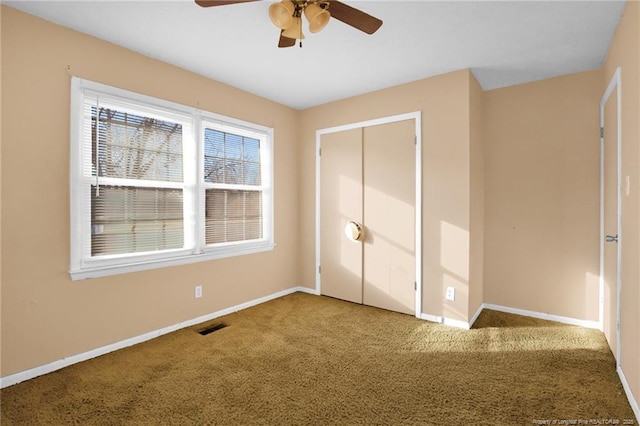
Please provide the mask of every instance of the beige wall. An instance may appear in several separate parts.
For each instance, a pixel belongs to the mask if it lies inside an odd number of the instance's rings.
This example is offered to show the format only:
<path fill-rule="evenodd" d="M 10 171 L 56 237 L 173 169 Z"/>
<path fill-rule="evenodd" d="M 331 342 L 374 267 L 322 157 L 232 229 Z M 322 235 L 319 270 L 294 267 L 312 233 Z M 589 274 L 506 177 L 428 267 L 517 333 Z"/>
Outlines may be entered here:
<path fill-rule="evenodd" d="M 471 318 L 484 303 L 484 240 L 485 180 L 482 111 L 483 103 L 483 91 L 474 76 L 470 72 L 469 77 L 469 96 L 470 148 L 470 263 L 469 309 L 468 313 Z"/>
<path fill-rule="evenodd" d="M 297 126 L 298 112 L 291 109 L 99 40 L 2 6 L 2 177 L 2 360 L 0 376 L 4 376 L 187 320 L 298 285 L 297 239 L 291 229 L 297 229 Z M 82 281 L 71 282 L 67 272 L 69 264 L 69 135 L 70 73 L 84 78 L 257 123 L 275 128 L 275 248 L 272 252 Z M 197 300 L 193 297 L 195 284 L 203 284 L 203 297 Z"/>
<path fill-rule="evenodd" d="M 422 111 L 423 183 L 423 313 L 468 321 L 470 172 L 469 135 L 469 70 L 463 70 L 394 87 L 323 105 L 303 111 L 301 115 L 301 141 L 299 163 L 300 195 L 299 205 L 300 219 L 300 240 L 302 285 L 315 287 L 315 130 L 404 113 Z M 444 302 L 445 286 L 456 286 L 456 302 Z"/>
<path fill-rule="evenodd" d="M 623 225 L 622 252 L 621 340 L 621 354 L 620 361 L 622 369 L 636 400 L 636 404 L 640 404 L 640 218 L 640 3 L 636 1 L 628 1 L 626 8 L 609 50 L 604 67 L 604 73 L 600 88 L 603 94 L 617 67 L 621 67 L 622 111 L 622 178 L 629 177 L 630 185 L 629 196 L 623 192 L 622 201 L 622 221 Z M 615 322 L 615 316 L 609 320 Z"/>
<path fill-rule="evenodd" d="M 597 70 L 486 92 L 483 99 L 483 116 L 486 169 L 485 253 L 484 301 L 488 303 L 598 322 L 599 263 L 599 101 L 602 95 L 602 71 Z"/>

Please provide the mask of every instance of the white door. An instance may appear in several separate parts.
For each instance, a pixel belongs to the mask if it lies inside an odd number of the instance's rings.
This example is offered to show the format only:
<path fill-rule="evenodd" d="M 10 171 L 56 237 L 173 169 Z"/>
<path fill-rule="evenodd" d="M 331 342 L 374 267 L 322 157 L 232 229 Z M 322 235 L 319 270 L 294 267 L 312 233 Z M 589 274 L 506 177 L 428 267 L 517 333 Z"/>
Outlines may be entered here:
<path fill-rule="evenodd" d="M 608 342 L 617 361 L 619 362 L 619 330 L 620 308 L 619 304 L 620 280 L 620 252 L 621 228 L 619 211 L 621 198 L 620 189 L 620 167 L 618 127 L 619 113 L 618 90 L 612 90 L 613 88 L 617 89 L 617 72 L 606 93 L 601 106 L 602 139 L 603 143 L 602 152 L 602 200 L 603 252 L 602 274 L 603 286 L 603 330 Z"/>

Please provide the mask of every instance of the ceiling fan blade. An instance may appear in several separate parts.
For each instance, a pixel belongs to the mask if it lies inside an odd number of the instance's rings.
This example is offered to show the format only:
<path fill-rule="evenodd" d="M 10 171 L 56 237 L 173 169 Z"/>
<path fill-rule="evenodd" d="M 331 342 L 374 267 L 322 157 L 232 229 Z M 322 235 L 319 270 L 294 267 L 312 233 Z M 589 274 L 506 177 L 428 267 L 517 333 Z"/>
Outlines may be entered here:
<path fill-rule="evenodd" d="M 257 1 L 259 0 L 195 0 L 196 4 L 197 4 L 202 7 L 209 7 L 227 5 L 232 4 L 250 2 Z"/>
<path fill-rule="evenodd" d="M 281 34 L 285 31 L 283 30 L 282 29 L 278 45 L 279 48 L 282 48 L 295 46 L 296 40 L 291 38 L 285 37 Z"/>
<path fill-rule="evenodd" d="M 368 14 L 336 0 L 330 0 L 328 10 L 331 16 L 332 17 L 368 34 L 373 34 L 382 26 L 383 21 Z"/>

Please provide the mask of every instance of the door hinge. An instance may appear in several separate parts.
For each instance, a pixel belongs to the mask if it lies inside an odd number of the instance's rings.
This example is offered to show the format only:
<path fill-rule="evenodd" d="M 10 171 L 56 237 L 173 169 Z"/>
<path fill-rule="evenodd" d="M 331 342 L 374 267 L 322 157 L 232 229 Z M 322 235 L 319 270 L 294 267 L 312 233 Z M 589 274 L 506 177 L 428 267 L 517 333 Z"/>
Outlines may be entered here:
<path fill-rule="evenodd" d="M 414 291 L 417 291 L 417 283 L 418 282 L 414 281 Z"/>
<path fill-rule="evenodd" d="M 318 269 L 318 273 L 321 274 L 321 267 L 319 264 Z"/>
<path fill-rule="evenodd" d="M 321 156 L 321 146 L 319 149 L 318 155 Z"/>
<path fill-rule="evenodd" d="M 414 145 L 418 146 L 417 145 L 417 135 L 414 135 Z"/>
<path fill-rule="evenodd" d="M 603 138 L 604 136 L 604 128 L 602 127 L 600 127 L 600 138 Z"/>

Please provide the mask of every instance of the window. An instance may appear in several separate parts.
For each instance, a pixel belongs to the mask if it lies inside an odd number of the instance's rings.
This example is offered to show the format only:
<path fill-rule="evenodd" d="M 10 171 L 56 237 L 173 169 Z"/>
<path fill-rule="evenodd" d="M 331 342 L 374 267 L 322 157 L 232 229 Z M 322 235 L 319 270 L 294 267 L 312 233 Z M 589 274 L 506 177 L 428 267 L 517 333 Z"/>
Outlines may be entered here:
<path fill-rule="evenodd" d="M 71 275 L 74 280 L 271 250 L 273 246 L 272 129 L 75 78 L 72 82 L 71 129 Z"/>

